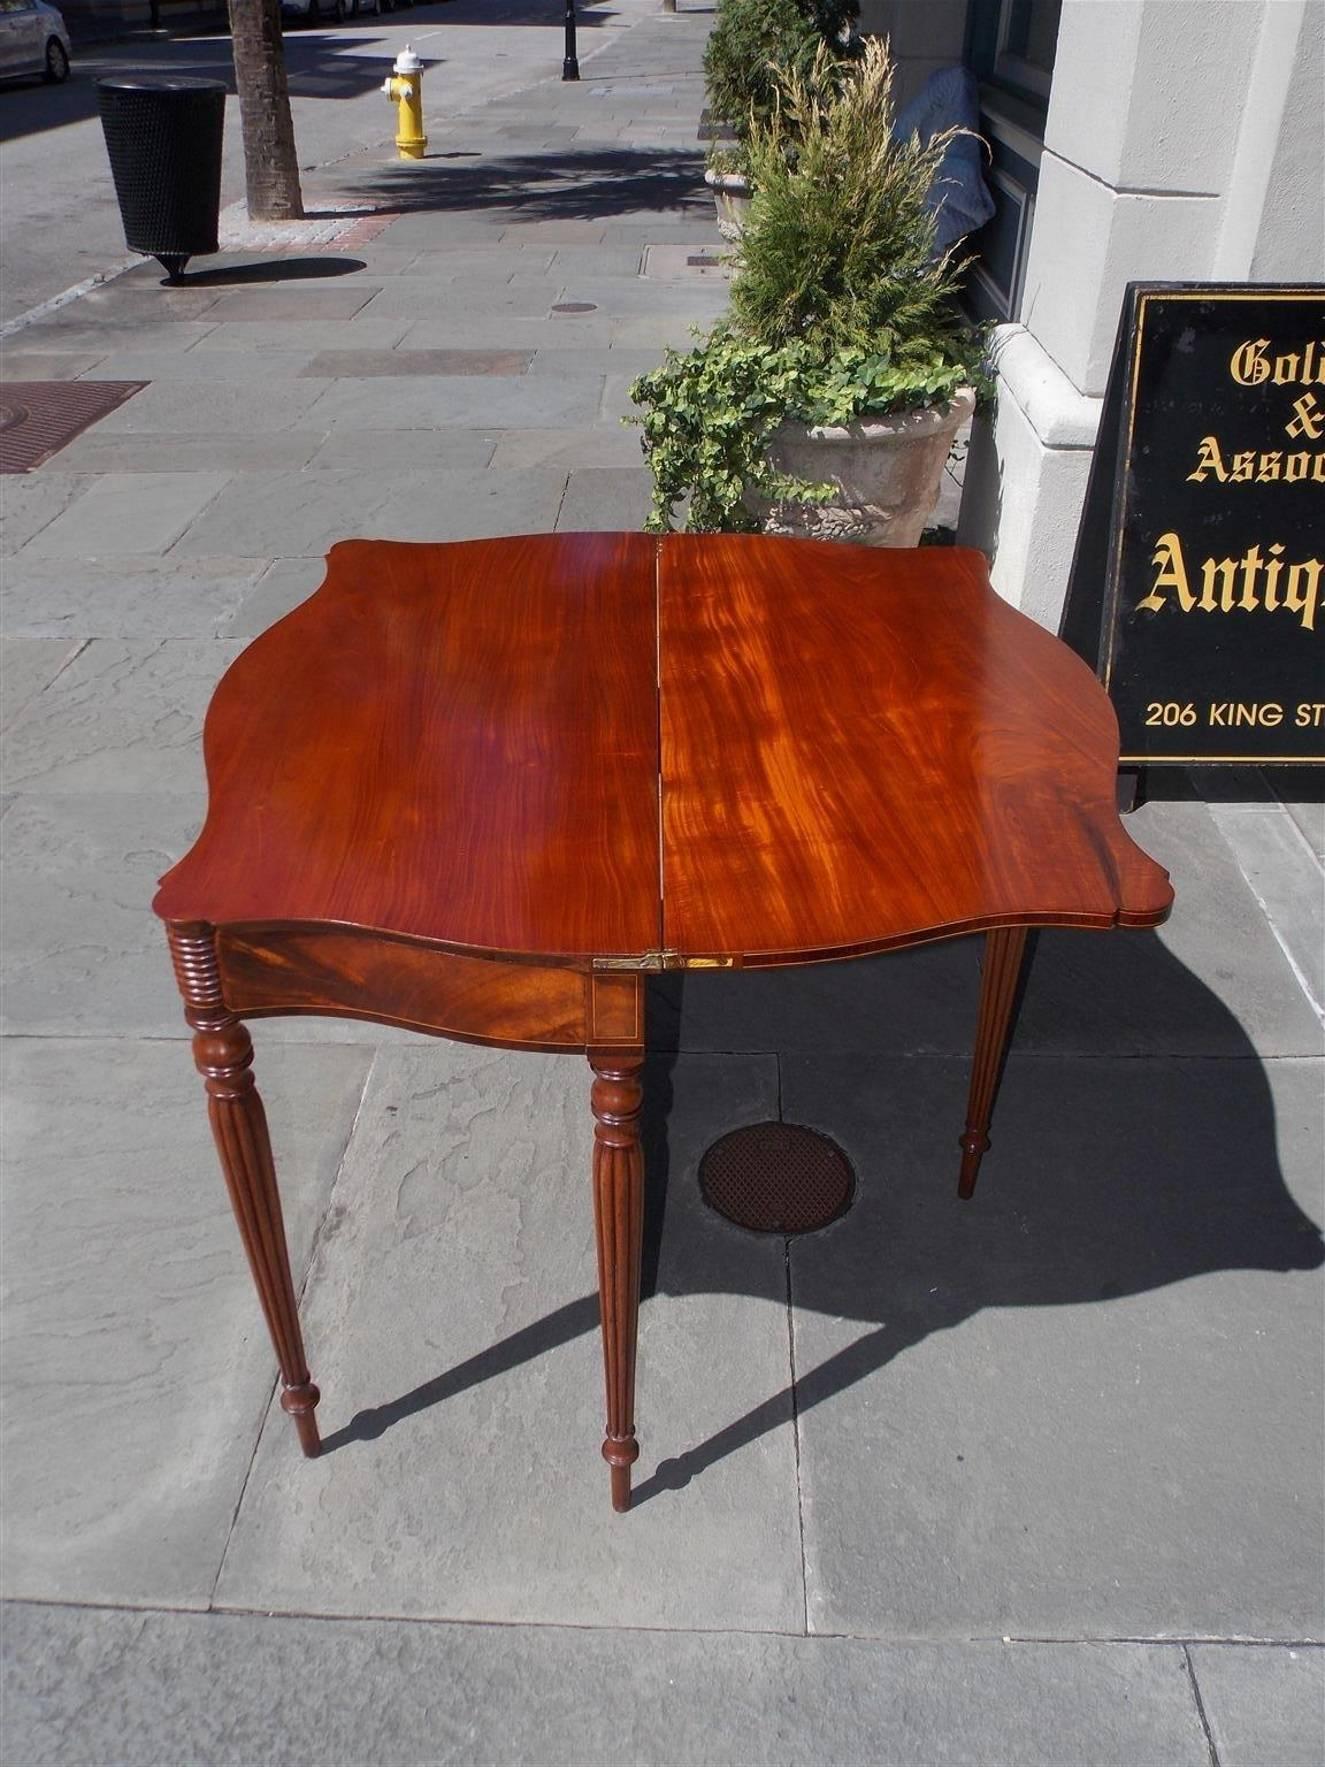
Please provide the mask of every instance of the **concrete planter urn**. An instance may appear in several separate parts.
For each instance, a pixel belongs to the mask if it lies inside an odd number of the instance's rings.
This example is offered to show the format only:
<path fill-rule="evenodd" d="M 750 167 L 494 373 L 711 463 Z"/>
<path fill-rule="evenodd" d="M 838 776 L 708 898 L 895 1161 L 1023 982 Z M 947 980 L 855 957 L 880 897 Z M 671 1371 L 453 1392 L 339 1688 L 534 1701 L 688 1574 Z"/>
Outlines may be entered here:
<path fill-rule="evenodd" d="M 829 504 L 752 501 L 751 508 L 762 517 L 763 532 L 784 536 L 841 540 L 869 546 L 915 547 L 938 500 L 942 472 L 957 432 L 973 413 L 976 397 L 970 388 L 960 388 L 948 404 L 856 421 L 841 427 L 783 423 L 770 439 L 768 453 L 777 470 L 814 483 L 832 483 L 839 492 Z"/>
<path fill-rule="evenodd" d="M 741 173 L 724 173 L 710 169 L 705 172 L 705 181 L 713 193 L 719 232 L 728 243 L 735 243 L 741 238 L 752 197 L 750 180 Z"/>

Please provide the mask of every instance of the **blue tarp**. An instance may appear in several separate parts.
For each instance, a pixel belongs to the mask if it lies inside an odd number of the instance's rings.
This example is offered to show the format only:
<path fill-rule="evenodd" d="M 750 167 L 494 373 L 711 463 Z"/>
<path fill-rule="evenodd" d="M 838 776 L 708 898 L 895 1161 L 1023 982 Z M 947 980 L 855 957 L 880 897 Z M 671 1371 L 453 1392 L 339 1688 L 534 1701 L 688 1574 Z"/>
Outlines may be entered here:
<path fill-rule="evenodd" d="M 941 253 L 986 222 L 995 213 L 993 200 L 984 176 L 985 147 L 979 136 L 979 96 L 976 76 L 966 67 L 955 66 L 932 73 L 922 90 L 895 118 L 893 137 L 901 142 L 918 133 L 922 144 L 954 126 L 971 132 L 954 137 L 947 147 L 930 190 L 928 202 L 937 219 L 936 248 Z"/>

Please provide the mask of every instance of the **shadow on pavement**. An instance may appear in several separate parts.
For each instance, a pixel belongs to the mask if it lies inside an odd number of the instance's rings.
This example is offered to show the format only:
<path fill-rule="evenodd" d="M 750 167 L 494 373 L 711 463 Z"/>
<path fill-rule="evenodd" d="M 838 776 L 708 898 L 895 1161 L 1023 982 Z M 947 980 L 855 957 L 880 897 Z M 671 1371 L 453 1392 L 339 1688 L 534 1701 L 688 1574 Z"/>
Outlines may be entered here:
<path fill-rule="evenodd" d="M 504 210 L 509 220 L 600 219 L 646 210 L 661 219 L 666 211 L 693 211 L 697 219 L 712 219 L 712 204 L 703 181 L 703 152 L 660 148 L 568 148 L 485 160 L 475 165 L 452 166 L 427 161 L 385 166 L 355 182 L 355 192 L 401 212 L 427 212 Z"/>
<path fill-rule="evenodd" d="M 1129 1059 L 1124 1036 L 1119 1054 L 1065 1055 L 1046 1049 L 1013 1058 L 976 1197 L 962 1204 L 954 1194 L 968 1063 L 953 1056 L 815 1053 L 834 1046 L 831 990 L 820 997 L 824 1024 L 799 1026 L 798 1054 L 783 1060 L 797 1083 L 790 1117 L 833 1134 L 858 1166 L 858 1201 L 848 1214 L 822 1233 L 788 1242 L 787 1272 L 752 1254 L 742 1280 L 741 1230 L 720 1221 L 697 1202 L 697 1153 L 673 1171 L 668 1142 L 696 1146 L 673 1088 L 678 1055 L 687 1052 L 681 976 L 661 977 L 651 991 L 652 1024 L 681 1047 L 651 1054 L 646 1075 L 645 1138 L 648 1190 L 643 1295 L 737 1292 L 872 1325 L 873 1329 L 710 1437 L 662 1463 L 635 1490 L 636 1505 L 674 1489 L 771 1430 L 842 1392 L 934 1334 L 953 1329 L 985 1309 L 1074 1306 L 1116 1300 L 1225 1271 L 1305 1272 L 1325 1262 L 1319 1230 L 1288 1193 L 1278 1157 L 1275 1112 L 1264 1069 L 1233 1014 L 1151 934 L 1061 935 L 1029 982 L 1041 1019 L 1083 1023 L 1110 1006 L 1104 979 L 1120 939 L 1130 947 L 1129 988 L 1155 1003 L 1159 1022 L 1203 1025 L 1202 1048 L 1218 1044 L 1219 1054 Z M 430 1381 L 357 1417 L 325 1442 L 326 1452 L 379 1435 L 393 1424 L 598 1327 L 598 1299 L 590 1293 Z M 770 1039 L 756 972 L 718 978 L 723 987 L 747 991 L 746 1036 L 730 1039 L 730 1052 L 768 1050 Z M 969 1028 L 964 1020 L 948 1047 L 959 1047 Z"/>
<path fill-rule="evenodd" d="M 345 257 L 312 257 L 290 258 L 273 257 L 265 261 L 214 267 L 182 275 L 173 286 L 205 287 L 237 286 L 278 282 L 327 279 L 350 274 L 367 268 L 363 260 Z"/>

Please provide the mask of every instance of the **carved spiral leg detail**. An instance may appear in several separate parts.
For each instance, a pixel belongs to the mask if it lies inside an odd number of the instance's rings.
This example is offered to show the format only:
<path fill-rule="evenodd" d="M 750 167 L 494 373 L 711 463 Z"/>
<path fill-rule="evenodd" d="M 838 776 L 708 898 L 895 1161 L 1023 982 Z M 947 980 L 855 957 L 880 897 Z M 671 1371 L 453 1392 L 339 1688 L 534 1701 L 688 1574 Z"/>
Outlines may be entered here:
<path fill-rule="evenodd" d="M 304 1455 L 314 1457 L 321 1451 L 315 1411 L 320 1395 L 308 1374 L 265 1112 L 252 1073 L 253 1048 L 247 1027 L 224 1006 L 212 930 L 209 926 L 172 924 L 167 930 L 176 977 L 185 1003 L 185 1019 L 194 1028 L 193 1054 L 207 1091 L 209 1118 L 229 1196 L 277 1357 L 283 1385 L 280 1405 L 292 1417 Z"/>
<path fill-rule="evenodd" d="M 1007 1050 L 1008 1035 L 1027 934 L 1025 927 L 992 929 L 986 936 L 977 1030 L 965 1131 L 958 1141 L 963 1151 L 957 1195 L 968 1200 L 973 1194 L 982 1156 L 991 1144 L 988 1133 L 997 1088 Z"/>
<path fill-rule="evenodd" d="M 595 1076 L 590 1094 L 595 1123 L 593 1181 L 608 1424 L 601 1451 L 610 1468 L 613 1510 L 624 1512 L 630 1508 L 630 1468 L 640 1454 L 634 1425 L 634 1397 L 643 1218 L 644 1180 L 640 1127 L 642 1057 L 618 1057 L 592 1063 Z"/>

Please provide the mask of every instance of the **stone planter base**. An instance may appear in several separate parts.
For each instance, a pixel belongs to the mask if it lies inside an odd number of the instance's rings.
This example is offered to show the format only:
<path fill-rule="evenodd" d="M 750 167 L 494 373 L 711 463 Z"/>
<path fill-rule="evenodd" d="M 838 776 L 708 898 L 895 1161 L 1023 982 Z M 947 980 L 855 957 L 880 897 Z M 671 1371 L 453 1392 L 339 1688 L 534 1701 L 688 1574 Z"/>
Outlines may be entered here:
<path fill-rule="evenodd" d="M 713 193 L 719 232 L 726 241 L 733 244 L 740 239 L 752 198 L 750 181 L 741 173 L 718 173 L 711 169 L 705 172 L 705 181 Z"/>
<path fill-rule="evenodd" d="M 922 409 L 836 427 L 784 423 L 770 440 L 769 455 L 778 470 L 815 483 L 831 483 L 839 494 L 828 504 L 788 502 L 754 505 L 766 533 L 797 537 L 841 540 L 870 546 L 915 547 L 938 500 L 942 471 L 958 430 L 974 412 L 975 392 L 963 387 L 945 407 Z"/>

